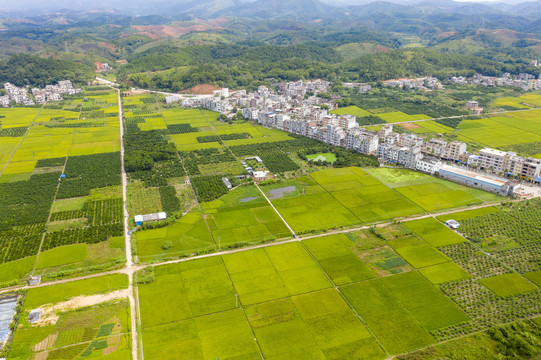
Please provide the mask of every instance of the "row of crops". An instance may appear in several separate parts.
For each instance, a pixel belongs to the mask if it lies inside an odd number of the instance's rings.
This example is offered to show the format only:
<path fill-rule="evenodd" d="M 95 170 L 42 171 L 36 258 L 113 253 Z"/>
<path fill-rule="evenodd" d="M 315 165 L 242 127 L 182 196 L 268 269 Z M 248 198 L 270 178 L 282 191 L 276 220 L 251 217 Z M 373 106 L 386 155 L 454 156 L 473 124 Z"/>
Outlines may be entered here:
<path fill-rule="evenodd" d="M 51 223 L 59 221 L 67 221 L 75 219 L 81 219 L 85 220 L 86 226 L 73 229 L 68 229 L 52 232 L 46 234 L 42 248 L 46 250 L 59 246 L 76 244 L 81 243 L 91 244 L 106 241 L 111 237 L 123 235 L 123 202 L 122 198 L 112 198 L 96 201 L 89 201 L 85 202 L 82 210 L 77 210 L 56 212 L 51 214 Z"/>
<path fill-rule="evenodd" d="M 5 231 L 0 231 L 0 264 L 37 254 L 45 227 L 45 223 L 28 225 L 14 227 L 13 229 Z"/>
<path fill-rule="evenodd" d="M 521 244 L 525 244 L 538 242 L 541 237 L 541 209 L 536 206 L 523 204 L 507 211 L 498 212 L 464 220 L 461 224 L 461 232 L 474 242 L 479 242 L 486 238 L 498 236 L 504 236 Z"/>

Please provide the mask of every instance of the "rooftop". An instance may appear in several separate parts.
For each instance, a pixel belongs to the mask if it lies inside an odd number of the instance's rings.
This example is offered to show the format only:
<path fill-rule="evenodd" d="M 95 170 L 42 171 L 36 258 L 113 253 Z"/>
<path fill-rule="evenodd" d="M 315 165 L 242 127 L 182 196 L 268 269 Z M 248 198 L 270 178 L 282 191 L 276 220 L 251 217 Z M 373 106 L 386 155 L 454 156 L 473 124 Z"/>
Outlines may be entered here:
<path fill-rule="evenodd" d="M 161 213 L 157 213 L 142 215 L 136 215 L 134 218 L 135 222 L 155 221 L 167 219 L 167 216 L 165 212 L 159 212 Z"/>
<path fill-rule="evenodd" d="M 483 182 L 498 186 L 505 186 L 509 181 L 495 177 L 489 175 L 481 174 L 452 166 L 447 165 L 443 165 L 439 171 L 445 171 L 466 177 L 467 177 Z"/>
<path fill-rule="evenodd" d="M 497 156 L 505 156 L 507 153 L 504 151 L 502 151 L 494 149 L 489 148 L 485 148 L 479 151 L 481 152 L 478 153 L 482 154 L 483 153 L 492 155 Z"/>

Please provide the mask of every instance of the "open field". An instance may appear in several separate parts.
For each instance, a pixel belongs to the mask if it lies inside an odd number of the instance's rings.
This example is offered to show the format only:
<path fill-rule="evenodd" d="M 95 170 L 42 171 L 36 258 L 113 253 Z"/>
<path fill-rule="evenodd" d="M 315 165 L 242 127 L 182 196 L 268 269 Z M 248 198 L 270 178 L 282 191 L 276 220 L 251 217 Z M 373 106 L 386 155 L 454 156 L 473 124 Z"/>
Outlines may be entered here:
<path fill-rule="evenodd" d="M 334 283 L 338 285 L 342 285 L 369 279 L 374 278 L 375 274 L 351 251 L 353 244 L 345 235 L 333 235 L 328 237 L 310 239 L 303 241 L 305 245 Z"/>
<path fill-rule="evenodd" d="M 359 168 L 343 168 L 313 172 L 310 176 L 318 186 L 319 191 L 312 191 L 314 185 L 305 186 L 304 194 L 296 197 L 273 198 L 273 202 L 289 224 L 300 233 L 373 222 L 381 220 L 462 206 L 481 204 L 486 201 L 498 201 L 502 197 L 425 175 L 409 170 L 381 168 L 371 168 L 366 171 Z M 286 182 L 284 189 L 288 187 Z"/>
<path fill-rule="evenodd" d="M 327 358 L 378 359 L 390 354 L 410 351 L 437 342 L 433 336 L 435 332 L 469 322 L 469 317 L 418 272 L 414 271 L 378 278 L 354 252 L 355 243 L 343 234 L 306 240 L 302 243 L 292 243 L 170 265 L 155 267 L 154 280 L 139 286 L 145 358 L 173 358 L 171 354 L 183 354 L 181 358 L 198 359 L 207 358 L 205 354 L 227 359 L 239 357 L 256 360 L 258 350 L 268 359 L 323 359 Z M 450 281 L 441 277 L 451 275 L 453 282 L 468 276 L 452 263 L 447 262 L 440 269 L 429 268 L 424 275 L 435 283 Z M 206 334 L 217 334 L 219 330 L 223 335 L 208 339 Z M 362 324 L 352 311 L 357 312 L 367 324 Z M 340 285 L 339 292 L 332 288 L 333 284 Z M 221 330 L 204 325 L 212 323 Z M 233 340 L 239 346 L 227 345 Z M 255 339 L 245 334 L 254 333 Z M 159 336 L 165 332 L 171 336 Z"/>
<path fill-rule="evenodd" d="M 213 236 L 216 241 L 223 246 L 242 243 L 260 242 L 290 236 L 290 232 L 276 213 L 270 206 L 255 186 L 245 186 L 233 190 L 219 200 L 208 203 L 203 203 L 202 206 L 205 210 L 208 225 Z"/>
<path fill-rule="evenodd" d="M 332 153 L 319 153 L 321 154 L 317 154 L 307 155 L 307 158 L 312 161 L 325 161 L 332 164 L 333 163 L 337 160 L 336 155 Z"/>
<path fill-rule="evenodd" d="M 192 212 L 178 220 L 172 225 L 168 227 L 137 232 L 135 236 L 137 240 L 138 255 L 141 260 L 147 261 L 162 257 L 168 257 L 176 255 L 191 254 L 201 250 L 210 249 L 214 249 L 216 246 L 204 220 L 201 213 L 196 212 Z M 170 242 L 171 246 L 164 246 L 165 242 Z"/>
<path fill-rule="evenodd" d="M 497 295 L 503 297 L 507 297 L 527 292 L 533 291 L 538 289 L 535 285 L 530 282 L 519 275 L 514 273 L 509 274 L 505 274 L 493 277 L 482 279 L 480 282 Z"/>
<path fill-rule="evenodd" d="M 541 287 L 541 270 L 537 271 L 531 272 L 524 274 L 524 277 L 526 278 L 538 286 Z"/>
<path fill-rule="evenodd" d="M 422 275 L 433 284 L 438 284 L 466 279 L 470 277 L 470 275 L 457 265 L 452 262 L 447 262 L 423 268 L 419 270 Z"/>
<path fill-rule="evenodd" d="M 541 141 L 541 124 L 536 120 L 541 112 L 541 110 L 533 110 L 533 111 L 514 113 L 511 115 L 505 115 L 479 120 L 465 120 L 459 125 L 458 130 L 459 140 L 467 142 L 472 142 L 495 148 L 516 144 L 529 143 L 537 142 Z"/>
<path fill-rule="evenodd" d="M 46 304 L 52 304 L 68 300 L 72 297 L 82 295 L 89 295 L 105 293 L 120 289 L 126 289 L 128 286 L 128 277 L 122 274 L 115 274 L 83 280 L 66 283 L 58 285 L 38 288 L 29 290 L 26 296 L 25 303 L 25 308 L 30 310 L 39 306 Z"/>
<path fill-rule="evenodd" d="M 379 113 L 376 114 L 376 116 L 385 121 L 382 122 L 394 123 L 401 122 L 406 122 L 415 120 L 419 120 L 430 119 L 430 117 L 426 115 L 421 114 L 417 115 L 410 115 L 402 112 L 396 111 L 395 112 Z"/>
<path fill-rule="evenodd" d="M 491 105 L 492 109 L 493 108 L 503 107 L 504 109 L 507 107 L 511 107 L 514 109 L 526 109 L 540 107 L 541 105 L 541 96 L 537 94 L 530 93 L 516 97 L 507 97 L 496 99 Z"/>
<path fill-rule="evenodd" d="M 433 218 L 428 218 L 426 219 L 418 220 L 407 223 L 404 225 L 421 237 L 431 245 L 437 247 L 445 246 L 465 242 L 467 241 L 465 239 L 440 222 Z"/>
<path fill-rule="evenodd" d="M 405 169 L 383 168 L 371 168 L 367 170 L 370 174 L 397 191 L 428 212 L 436 211 L 463 206 L 478 205 L 484 202 L 492 202 L 501 201 L 503 197 L 476 189 L 471 188 L 455 183 Z"/>
<path fill-rule="evenodd" d="M 285 199 L 277 199 L 272 201 L 288 222 L 296 231 L 303 232 L 328 228 L 335 228 L 396 217 L 409 215 L 423 212 L 418 207 L 359 168 L 344 168 L 319 171 L 311 174 L 312 179 L 327 192 Z"/>
<path fill-rule="evenodd" d="M 371 113 L 356 106 L 351 106 L 347 107 L 344 107 L 331 111 L 331 114 L 342 115 L 346 114 L 353 115 L 357 117 L 363 117 L 371 115 Z"/>
<path fill-rule="evenodd" d="M 422 134 L 435 133 L 442 134 L 453 133 L 454 129 L 444 125 L 440 124 L 435 121 L 423 121 L 421 122 L 405 124 L 400 125 L 417 134 Z M 404 126 L 408 124 L 410 126 Z"/>
<path fill-rule="evenodd" d="M 308 359 L 341 358 L 346 354 L 353 359 L 379 359 L 384 357 L 384 353 L 374 339 L 327 279 L 324 274 L 303 247 L 297 243 L 202 260 L 198 260 L 172 266 L 156 267 L 155 272 L 156 282 L 146 285 L 141 285 L 139 293 L 143 313 L 150 311 L 147 318 L 143 314 L 143 335 L 145 358 L 178 358 L 170 354 L 185 354 L 180 358 L 195 359 L 213 358 L 230 359 L 234 358 L 255 359 L 260 358 L 259 352 L 271 359 L 304 358 Z M 179 336 L 158 336 L 165 332 Z M 173 319 L 168 309 L 175 309 Z"/>
<path fill-rule="evenodd" d="M 366 321 L 368 326 L 387 349 L 392 353 L 411 351 L 416 348 L 432 344 L 434 340 L 428 331 L 467 321 L 468 317 L 426 280 L 416 272 L 410 272 L 402 274 L 341 287 L 341 291 L 354 308 Z M 408 328 L 407 333 L 402 330 Z"/>

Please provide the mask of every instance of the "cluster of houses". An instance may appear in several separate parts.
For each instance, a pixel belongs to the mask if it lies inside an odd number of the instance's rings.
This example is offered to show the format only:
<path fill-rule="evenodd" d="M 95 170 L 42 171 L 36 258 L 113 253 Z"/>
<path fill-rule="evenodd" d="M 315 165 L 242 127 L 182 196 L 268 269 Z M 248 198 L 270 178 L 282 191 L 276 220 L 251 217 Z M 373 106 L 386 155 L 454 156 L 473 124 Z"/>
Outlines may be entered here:
<path fill-rule="evenodd" d="M 426 141 L 414 134 L 393 132 L 393 124 L 386 124 L 378 131 L 372 131 L 359 126 L 354 115 L 337 115 L 329 113 L 337 106 L 334 101 L 317 97 L 317 93 L 326 92 L 327 82 L 317 80 L 282 84 L 277 91 L 261 85 L 257 91 L 248 93 L 245 89 L 230 94 L 228 89 L 219 90 L 209 96 L 199 96 L 181 99 L 184 107 L 202 107 L 219 112 L 227 116 L 233 116 L 233 108 L 243 113 L 245 117 L 263 126 L 282 130 L 362 153 L 375 155 L 383 162 L 398 164 L 405 167 L 433 174 L 474 187 L 505 195 L 512 194 L 517 184 L 501 176 L 512 175 L 533 181 L 540 180 L 541 160 L 519 158 L 513 153 L 505 153 L 505 157 L 513 160 L 506 160 L 505 164 L 513 162 L 513 166 L 496 166 L 501 162 L 487 163 L 485 154 L 490 153 L 493 149 L 484 149 L 477 155 L 468 153 L 466 143 L 455 141 L 449 143 L 439 138 Z M 479 105 L 471 103 L 472 110 Z M 454 163 L 449 166 L 444 163 Z"/>
<path fill-rule="evenodd" d="M 4 88 L 6 92 L 6 95 L 0 97 L 0 104 L 4 107 L 9 107 L 11 103 L 21 104 L 26 105 L 35 105 L 35 103 L 29 96 L 27 88 L 21 88 L 14 85 L 8 82 L 4 83 Z"/>
<path fill-rule="evenodd" d="M 70 80 L 59 81 L 56 85 L 46 85 L 45 89 L 32 88 L 31 93 L 32 91 L 33 100 L 30 96 L 26 87 L 18 87 L 8 82 L 3 84 L 7 95 L 0 96 L 0 105 L 4 107 L 8 107 L 13 103 L 27 105 L 27 106 L 46 103 L 46 102 L 59 101 L 63 100 L 62 95 L 66 94 L 71 95 L 83 92 L 81 88 L 74 88 Z"/>
<path fill-rule="evenodd" d="M 521 88 L 523 90 L 528 91 L 541 89 L 541 79 L 536 79 L 533 75 L 525 73 L 520 73 L 519 75 L 513 76 L 508 73 L 505 73 L 499 77 L 484 76 L 480 74 L 476 74 L 472 77 L 467 78 L 461 76 L 457 77 L 453 77 L 449 80 L 454 83 L 464 85 L 468 84 L 485 86 L 489 87 L 502 86 L 509 86 Z"/>
<path fill-rule="evenodd" d="M 427 90 L 435 90 L 444 89 L 444 87 L 437 78 L 433 77 L 422 77 L 418 78 L 409 78 L 395 79 L 384 81 L 383 84 L 384 86 L 404 88 L 412 89 Z"/>
<path fill-rule="evenodd" d="M 32 88 L 32 93 L 34 96 L 36 103 L 41 104 L 46 102 L 61 101 L 63 100 L 62 94 L 72 95 L 82 93 L 82 88 L 74 88 L 70 80 L 59 81 L 56 85 L 46 85 L 45 89 Z"/>

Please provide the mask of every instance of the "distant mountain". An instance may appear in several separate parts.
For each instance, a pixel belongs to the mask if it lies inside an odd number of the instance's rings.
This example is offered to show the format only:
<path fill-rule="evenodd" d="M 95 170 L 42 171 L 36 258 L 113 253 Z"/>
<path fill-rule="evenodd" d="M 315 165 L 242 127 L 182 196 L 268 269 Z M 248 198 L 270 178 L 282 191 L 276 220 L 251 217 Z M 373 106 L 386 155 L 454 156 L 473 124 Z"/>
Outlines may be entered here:
<path fill-rule="evenodd" d="M 263 19 L 287 17 L 308 20 L 324 17 L 327 17 L 335 11 L 336 7 L 324 3 L 318 0 L 258 0 L 254 2 L 241 4 L 227 9 L 214 14 L 220 16 L 236 16 L 250 18 L 259 18 Z"/>
<path fill-rule="evenodd" d="M 338 3 L 318 0 L 160 0 L 134 0 L 126 1 L 114 0 L 72 1 L 66 6 L 66 0 L 51 0 L 46 2 L 39 1 L 40 6 L 50 8 L 63 4 L 68 8 L 78 10 L 91 7 L 95 9 L 113 9 L 118 14 L 137 16 L 159 15 L 165 17 L 185 20 L 194 18 L 211 19 L 225 16 L 254 19 L 286 19 L 303 21 L 324 20 L 328 22 L 342 22 L 342 24 L 365 24 L 381 30 L 419 34 L 444 32 L 458 30 L 476 29 L 481 27 L 492 28 L 507 28 L 520 31 L 528 31 L 533 25 L 537 32 L 541 18 L 541 0 L 514 5 L 510 3 L 502 4 L 471 2 L 460 2 L 449 0 L 414 0 L 398 3 L 398 0 L 375 1 L 369 0 L 359 0 L 357 5 L 347 5 L 351 0 L 342 0 Z M 5 0 L 0 0 L 0 6 L 22 9 L 36 3 L 37 0 L 20 0 L 9 3 Z M 31 11 L 34 16 L 40 11 Z"/>
<path fill-rule="evenodd" d="M 516 5 L 509 8 L 508 11 L 514 14 L 522 16 L 529 19 L 541 19 L 541 1 L 535 1 L 533 2 L 527 2 Z"/>

